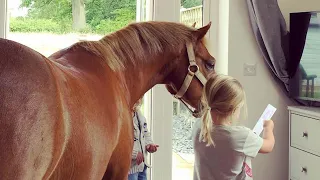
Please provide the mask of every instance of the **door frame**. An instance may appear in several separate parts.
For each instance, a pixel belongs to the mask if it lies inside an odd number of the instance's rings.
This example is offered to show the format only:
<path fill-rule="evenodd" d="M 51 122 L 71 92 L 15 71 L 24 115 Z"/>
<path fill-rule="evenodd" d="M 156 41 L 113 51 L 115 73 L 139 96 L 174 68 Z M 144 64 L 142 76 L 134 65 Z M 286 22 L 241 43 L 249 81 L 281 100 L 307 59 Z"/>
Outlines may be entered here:
<path fill-rule="evenodd" d="M 7 36 L 7 34 L 9 30 L 8 17 L 9 17 L 8 12 L 8 5 L 7 0 L 0 0 L 0 38 L 6 38 Z"/>

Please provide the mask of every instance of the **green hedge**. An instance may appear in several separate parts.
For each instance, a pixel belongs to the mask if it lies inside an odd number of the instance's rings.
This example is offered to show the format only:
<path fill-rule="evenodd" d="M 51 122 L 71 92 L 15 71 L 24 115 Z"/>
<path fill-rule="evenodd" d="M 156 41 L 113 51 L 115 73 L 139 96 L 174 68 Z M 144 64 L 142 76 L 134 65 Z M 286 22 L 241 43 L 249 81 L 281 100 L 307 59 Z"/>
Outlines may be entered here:
<path fill-rule="evenodd" d="M 13 32 L 44 32 L 61 33 L 65 33 L 71 30 L 71 25 L 68 25 L 68 23 L 58 23 L 50 19 L 40 19 L 22 18 L 11 18 L 10 21 L 10 31 Z"/>
<path fill-rule="evenodd" d="M 72 20 L 67 20 L 68 18 L 63 19 L 58 21 L 51 19 L 42 19 L 26 17 L 27 18 L 20 17 L 16 18 L 10 18 L 10 31 L 13 32 L 50 32 L 58 34 L 76 32 L 72 30 Z M 86 22 L 88 23 L 86 27 L 78 32 L 83 33 L 89 33 L 100 34 L 105 35 L 111 32 L 113 32 L 125 26 L 131 22 L 135 20 L 135 12 L 132 8 L 125 8 L 117 9 L 111 12 L 111 17 L 99 21 L 95 20 L 91 22 Z"/>
<path fill-rule="evenodd" d="M 65 33 L 76 32 L 72 30 L 72 22 L 60 22 L 58 23 L 51 19 L 42 19 L 20 18 L 11 18 L 10 21 L 10 32 L 49 32 L 57 34 L 63 34 Z M 127 20 L 123 15 L 119 17 L 118 17 L 113 20 L 109 19 L 99 21 L 101 22 L 97 25 L 98 26 L 92 27 L 88 24 L 85 28 L 77 32 L 84 33 L 91 33 L 105 35 L 111 32 L 113 32 L 125 26 L 129 23 L 131 22 L 131 20 Z"/>
<path fill-rule="evenodd" d="M 111 19 L 101 20 L 99 24 L 96 27 L 95 25 L 94 32 L 95 32 L 99 34 L 104 34 L 108 33 L 113 32 L 120 29 L 130 23 L 134 21 L 135 17 L 135 13 L 132 9 L 128 8 L 121 8 L 123 9 L 118 9 L 112 12 L 113 19 Z"/>

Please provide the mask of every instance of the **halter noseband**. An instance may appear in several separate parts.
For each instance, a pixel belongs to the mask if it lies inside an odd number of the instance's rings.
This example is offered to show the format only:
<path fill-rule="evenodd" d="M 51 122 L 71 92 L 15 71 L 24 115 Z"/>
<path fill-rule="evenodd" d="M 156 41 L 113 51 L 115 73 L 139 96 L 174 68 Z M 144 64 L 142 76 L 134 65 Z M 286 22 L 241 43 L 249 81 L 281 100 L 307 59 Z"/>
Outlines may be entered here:
<path fill-rule="evenodd" d="M 186 46 L 188 55 L 189 63 L 188 72 L 180 89 L 174 96 L 176 98 L 180 100 L 189 110 L 195 117 L 199 117 L 199 112 L 196 112 L 190 108 L 193 108 L 189 106 L 182 98 L 183 96 L 186 92 L 189 87 L 194 76 L 198 77 L 196 78 L 202 83 L 203 87 L 207 81 L 203 74 L 200 71 L 199 67 L 196 63 L 193 47 L 192 43 L 187 43 Z M 195 68 L 195 69 L 193 72 L 192 69 Z"/>

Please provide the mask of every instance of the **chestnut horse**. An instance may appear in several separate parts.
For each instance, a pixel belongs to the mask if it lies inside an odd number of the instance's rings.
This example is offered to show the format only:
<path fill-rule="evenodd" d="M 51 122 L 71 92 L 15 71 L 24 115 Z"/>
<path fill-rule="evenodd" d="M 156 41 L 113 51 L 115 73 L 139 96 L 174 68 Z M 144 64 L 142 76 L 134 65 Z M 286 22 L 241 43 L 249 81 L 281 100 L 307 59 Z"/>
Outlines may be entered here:
<path fill-rule="evenodd" d="M 198 29 L 177 23 L 167 22 L 152 22 L 132 23 L 131 24 L 111 34 L 107 35 L 98 41 L 87 41 L 79 42 L 65 49 L 59 51 L 47 58 L 32 49 L 13 41 L 0 39 L 0 171 L 0 180 L 24 180 L 55 179 L 96 180 L 101 179 L 122 180 L 127 179 L 130 164 L 133 141 L 133 132 L 131 112 L 134 103 L 146 92 L 157 84 L 166 84 L 169 91 L 184 102 L 190 105 L 195 114 L 200 111 L 199 107 L 202 88 L 207 76 L 214 71 L 215 60 L 206 49 L 203 39 L 209 28 L 210 24 Z"/>

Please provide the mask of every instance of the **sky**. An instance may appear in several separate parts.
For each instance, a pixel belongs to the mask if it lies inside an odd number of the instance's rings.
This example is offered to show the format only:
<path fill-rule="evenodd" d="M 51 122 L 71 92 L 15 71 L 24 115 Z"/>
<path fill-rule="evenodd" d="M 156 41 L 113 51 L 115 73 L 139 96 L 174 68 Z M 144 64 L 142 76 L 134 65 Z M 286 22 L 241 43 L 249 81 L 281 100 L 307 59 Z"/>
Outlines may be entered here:
<path fill-rule="evenodd" d="M 27 10 L 26 8 L 20 9 L 19 7 L 21 3 L 21 0 L 10 0 L 6 1 L 8 2 L 8 8 L 11 14 L 11 17 L 21 16 L 25 16 L 27 14 Z"/>
<path fill-rule="evenodd" d="M 8 0 L 8 7 L 11 8 L 18 8 L 21 3 L 21 0 Z"/>

